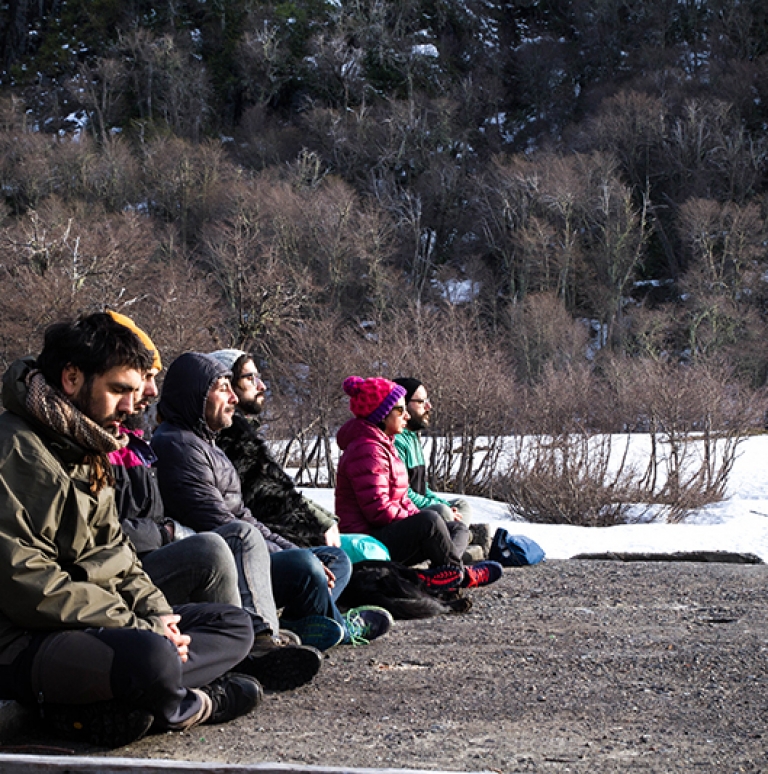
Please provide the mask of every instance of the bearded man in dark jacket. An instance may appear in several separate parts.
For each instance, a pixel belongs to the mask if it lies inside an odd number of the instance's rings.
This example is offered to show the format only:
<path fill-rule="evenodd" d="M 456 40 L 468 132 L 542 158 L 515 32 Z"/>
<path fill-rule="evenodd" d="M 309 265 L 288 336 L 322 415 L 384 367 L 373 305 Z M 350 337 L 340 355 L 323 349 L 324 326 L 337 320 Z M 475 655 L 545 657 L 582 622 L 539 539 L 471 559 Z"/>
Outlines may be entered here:
<path fill-rule="evenodd" d="M 234 466 L 218 446 L 218 434 L 230 425 L 238 399 L 231 386 L 232 372 L 214 357 L 200 353 L 187 351 L 171 364 L 163 385 L 158 411 L 161 423 L 153 435 L 151 445 L 157 456 L 158 481 L 166 515 L 200 533 L 234 523 L 244 523 L 261 532 L 270 554 L 272 587 L 277 608 L 283 608 L 281 626 L 298 634 L 303 643 L 324 650 L 342 642 L 360 644 L 388 632 L 393 620 L 386 611 L 368 606 L 341 613 L 335 603 L 351 576 L 351 562 L 339 547 L 325 546 L 303 549 L 261 523 L 243 502 L 240 480 Z"/>
<path fill-rule="evenodd" d="M 261 522 L 299 546 L 304 547 L 327 545 L 340 546 L 340 537 L 336 515 L 304 497 L 298 490 L 293 480 L 272 456 L 267 443 L 259 434 L 260 417 L 264 404 L 266 390 L 251 355 L 239 349 L 223 349 L 210 354 L 233 373 L 232 386 L 238 401 L 231 426 L 219 432 L 218 444 L 232 462 L 240 478 L 244 502 L 254 516 Z"/>

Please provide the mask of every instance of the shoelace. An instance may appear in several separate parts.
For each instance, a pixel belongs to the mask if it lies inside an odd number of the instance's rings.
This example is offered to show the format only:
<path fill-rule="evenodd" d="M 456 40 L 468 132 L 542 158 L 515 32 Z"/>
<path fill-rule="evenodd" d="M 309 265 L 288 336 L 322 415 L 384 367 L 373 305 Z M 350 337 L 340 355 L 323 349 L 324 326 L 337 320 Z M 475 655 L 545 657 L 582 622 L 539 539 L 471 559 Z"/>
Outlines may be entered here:
<path fill-rule="evenodd" d="M 454 586 L 458 586 L 462 579 L 463 573 L 458 568 L 448 567 L 442 567 L 430 572 L 428 571 L 420 575 L 423 581 L 429 586 L 437 588 L 449 588 Z"/>
<path fill-rule="evenodd" d="M 207 695 L 211 702 L 211 711 L 208 718 L 213 717 L 224 710 L 229 701 L 229 698 L 223 685 L 219 681 L 214 681 L 207 686 Z"/>
<path fill-rule="evenodd" d="M 370 641 L 365 636 L 369 630 L 369 625 L 363 620 L 359 614 L 346 617 L 346 627 L 349 639 L 349 643 L 353 646 L 369 645 Z"/>

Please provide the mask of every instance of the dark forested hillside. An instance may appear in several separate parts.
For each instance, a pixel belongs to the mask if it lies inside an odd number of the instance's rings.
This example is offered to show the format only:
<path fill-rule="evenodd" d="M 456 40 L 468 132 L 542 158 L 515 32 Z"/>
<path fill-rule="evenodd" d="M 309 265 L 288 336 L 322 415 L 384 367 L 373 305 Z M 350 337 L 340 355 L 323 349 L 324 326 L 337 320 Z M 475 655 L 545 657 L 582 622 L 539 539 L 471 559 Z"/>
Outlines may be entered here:
<path fill-rule="evenodd" d="M 620 362 L 649 359 L 687 368 L 724 367 L 737 385 L 761 388 L 768 374 L 766 187 L 768 96 L 768 6 L 757 0 L 522 0 L 298 0 L 272 3 L 255 0 L 6 0 L 0 3 L 0 276 L 0 356 L 5 362 L 37 345 L 42 328 L 56 317 L 109 304 L 137 317 L 171 356 L 183 349 L 235 344 L 257 350 L 267 371 L 309 418 L 326 415 L 346 372 L 414 370 L 470 391 L 482 372 L 487 397 L 504 391 L 483 369 L 493 370 L 510 384 L 533 387 L 563 371 L 580 367 L 601 380 Z"/>

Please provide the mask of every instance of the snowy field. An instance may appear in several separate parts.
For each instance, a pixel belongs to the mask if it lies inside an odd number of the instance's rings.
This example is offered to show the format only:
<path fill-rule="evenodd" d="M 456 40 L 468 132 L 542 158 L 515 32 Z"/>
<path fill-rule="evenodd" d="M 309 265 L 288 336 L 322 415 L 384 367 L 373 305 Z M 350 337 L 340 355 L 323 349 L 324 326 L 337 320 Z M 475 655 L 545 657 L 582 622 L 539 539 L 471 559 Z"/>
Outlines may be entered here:
<path fill-rule="evenodd" d="M 671 525 L 657 523 L 588 528 L 572 526 L 544 525 L 513 521 L 505 504 L 476 497 L 467 497 L 474 507 L 474 521 L 504 526 L 514 534 L 524 534 L 540 544 L 550 559 L 564 559 L 583 553 L 621 552 L 672 553 L 681 551 L 714 550 L 753 553 L 768 563 L 768 434 L 747 439 L 739 448 L 738 458 L 729 477 L 727 499 L 693 512 L 684 523 Z M 333 511 L 333 490 L 301 488 L 305 494 Z"/>

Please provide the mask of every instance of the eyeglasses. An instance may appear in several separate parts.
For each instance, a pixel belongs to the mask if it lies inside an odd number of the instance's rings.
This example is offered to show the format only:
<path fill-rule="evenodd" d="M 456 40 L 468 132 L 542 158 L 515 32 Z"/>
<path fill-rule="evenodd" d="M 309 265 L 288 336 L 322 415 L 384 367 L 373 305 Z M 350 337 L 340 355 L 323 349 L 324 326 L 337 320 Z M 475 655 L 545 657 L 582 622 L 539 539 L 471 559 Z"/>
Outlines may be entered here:
<path fill-rule="evenodd" d="M 246 380 L 250 382 L 255 385 L 259 380 L 260 382 L 260 377 L 258 373 L 249 373 L 247 374 L 243 374 L 238 378 L 241 380 Z"/>
<path fill-rule="evenodd" d="M 392 409 L 391 411 L 396 413 L 400 415 L 404 414 L 406 410 L 406 406 L 404 405 L 395 405 Z"/>
<path fill-rule="evenodd" d="M 432 405 L 429 399 L 425 398 L 426 399 L 414 399 L 412 398 L 410 402 L 411 402 L 419 404 L 427 404 L 431 406 Z"/>

